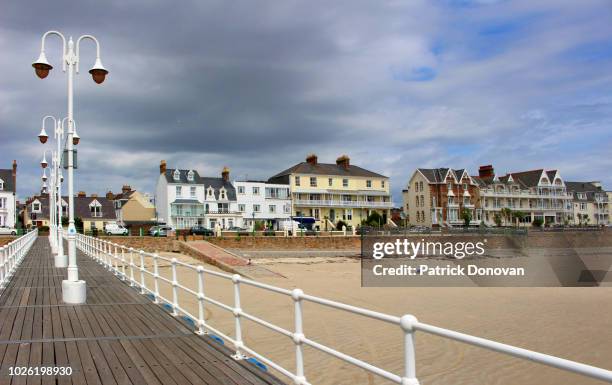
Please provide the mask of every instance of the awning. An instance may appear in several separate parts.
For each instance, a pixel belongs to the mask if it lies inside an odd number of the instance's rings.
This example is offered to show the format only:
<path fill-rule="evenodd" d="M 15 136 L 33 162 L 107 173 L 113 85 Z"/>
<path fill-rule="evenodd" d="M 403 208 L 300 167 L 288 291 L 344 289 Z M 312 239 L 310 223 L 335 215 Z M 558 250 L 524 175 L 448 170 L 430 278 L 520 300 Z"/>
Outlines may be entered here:
<path fill-rule="evenodd" d="M 293 216 L 295 217 L 291 217 L 292 220 L 297 222 L 301 224 L 314 224 L 316 221 L 314 217 L 299 217 Z"/>
<path fill-rule="evenodd" d="M 173 204 L 203 204 L 200 202 L 196 199 L 177 199 L 174 201 L 170 203 Z"/>

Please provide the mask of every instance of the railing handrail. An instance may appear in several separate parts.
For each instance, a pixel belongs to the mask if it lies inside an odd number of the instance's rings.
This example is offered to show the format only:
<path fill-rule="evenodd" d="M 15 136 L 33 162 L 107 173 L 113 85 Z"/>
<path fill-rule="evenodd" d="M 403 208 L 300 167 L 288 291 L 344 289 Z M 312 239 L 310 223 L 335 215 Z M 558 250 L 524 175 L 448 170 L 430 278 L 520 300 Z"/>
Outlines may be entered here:
<path fill-rule="evenodd" d="M 38 228 L 17 238 L 5 245 L 0 247 L 0 289 L 3 289 L 12 277 L 15 271 L 27 254 L 38 234 Z"/>
<path fill-rule="evenodd" d="M 239 275 L 220 272 L 162 256 L 93 237 L 77 234 L 77 246 L 88 255 L 107 267 L 123 280 L 128 280 L 131 286 L 139 287 L 142 294 L 151 294 L 157 304 L 162 301 L 171 305 L 173 317 L 182 314 L 197 322 L 196 333 L 201 334 L 211 332 L 232 343 L 236 352 L 232 357 L 236 359 L 243 359 L 249 354 L 286 376 L 299 385 L 308 385 L 305 374 L 302 345 L 306 345 L 398 384 L 405 385 L 419 385 L 416 373 L 414 337 L 416 331 L 422 332 L 457 341 L 523 359 L 532 361 L 612 383 L 612 371 L 573 361 L 426 324 L 409 314 L 399 317 L 307 294 L 299 289 L 286 289 L 245 278 Z M 391 372 L 319 343 L 306 337 L 303 330 L 302 301 L 314 303 L 330 308 L 355 314 L 399 326 L 404 334 L 404 369 L 401 375 Z M 294 303 L 294 330 L 290 331 L 246 312 L 241 307 L 240 284 L 250 286 L 291 297 Z M 246 345 L 242 338 L 242 327 L 241 318 L 245 318 L 291 339 L 295 346 L 295 372 L 290 371 Z M 204 278 L 206 274 L 232 281 L 234 293 L 234 303 L 230 305 L 205 295 Z M 204 319 L 205 307 L 208 303 L 233 314 L 235 321 L 233 338 L 212 326 Z M 178 281 L 177 265 L 196 271 L 198 279 L 198 287 L 197 291 L 185 286 Z M 198 305 L 198 316 L 195 315 L 180 305 L 178 289 L 196 297 Z M 159 261 L 169 262 L 172 270 L 172 279 L 159 276 Z M 172 298 L 166 298 L 159 291 L 159 281 L 172 285 Z M 153 258 L 153 271 L 146 269 L 145 257 Z M 147 287 L 145 276 L 153 277 L 153 288 Z M 125 255 L 126 251 L 130 253 L 128 261 Z M 122 266 L 118 267 L 119 260 Z"/>

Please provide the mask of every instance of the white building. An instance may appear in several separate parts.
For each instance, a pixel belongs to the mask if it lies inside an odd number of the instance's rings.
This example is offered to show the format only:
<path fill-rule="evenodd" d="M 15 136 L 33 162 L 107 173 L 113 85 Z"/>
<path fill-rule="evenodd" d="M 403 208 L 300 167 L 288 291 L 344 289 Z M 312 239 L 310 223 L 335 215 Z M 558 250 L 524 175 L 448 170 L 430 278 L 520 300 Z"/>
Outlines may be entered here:
<path fill-rule="evenodd" d="M 17 164 L 15 160 L 13 162 L 12 169 L 0 169 L 0 227 L 9 227 L 14 228 L 16 224 L 16 180 Z"/>
<path fill-rule="evenodd" d="M 291 202 L 288 184 L 278 184 L 256 181 L 235 181 L 234 184 L 236 191 L 238 210 L 242 215 L 243 221 L 243 226 L 247 227 L 251 229 L 256 221 L 263 221 L 269 229 L 280 230 L 287 230 L 291 229 Z"/>
<path fill-rule="evenodd" d="M 159 220 L 176 229 L 188 229 L 194 226 L 203 226 L 213 230 L 218 223 L 223 230 L 242 225 L 242 214 L 238 212 L 235 188 L 229 180 L 229 169 L 224 168 L 220 177 L 201 177 L 197 171 L 182 169 L 167 169 L 166 162 L 162 160 L 160 164 L 160 172 L 156 189 L 156 209 Z"/>

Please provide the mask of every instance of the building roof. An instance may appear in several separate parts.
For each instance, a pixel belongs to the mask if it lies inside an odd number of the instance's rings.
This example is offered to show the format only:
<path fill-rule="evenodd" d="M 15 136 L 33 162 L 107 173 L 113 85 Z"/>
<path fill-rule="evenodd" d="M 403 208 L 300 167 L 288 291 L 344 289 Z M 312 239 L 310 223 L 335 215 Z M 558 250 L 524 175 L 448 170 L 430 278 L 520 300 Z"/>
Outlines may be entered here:
<path fill-rule="evenodd" d="M 597 186 L 592 182 L 565 182 L 568 193 L 569 192 L 572 194 L 574 199 L 581 201 L 586 201 L 591 202 L 595 201 L 595 195 L 598 193 L 602 195 L 602 197 L 606 197 L 606 193 L 601 186 Z M 576 193 L 585 193 L 586 197 L 585 199 L 579 199 Z"/>
<path fill-rule="evenodd" d="M 12 169 L 0 169 L 0 178 L 4 183 L 4 189 L 1 191 L 15 192 L 15 187 L 13 183 Z"/>
<path fill-rule="evenodd" d="M 314 164 L 306 162 L 301 162 L 271 177 L 269 180 L 293 174 L 305 174 L 326 175 L 349 176 L 367 177 L 386 178 L 386 176 L 376 173 L 354 165 L 349 165 L 348 168 L 337 164 L 323 163 L 318 163 Z"/>
<path fill-rule="evenodd" d="M 544 169 L 533 170 L 507 173 L 505 176 L 498 177 L 496 182 L 495 177 L 486 177 L 472 176 L 473 179 L 481 186 L 485 187 L 494 183 L 509 184 L 517 184 L 522 188 L 526 188 L 537 187 L 540 181 Z M 557 173 L 557 170 L 550 170 L 545 172 L 546 175 L 552 183 Z M 512 180 L 509 179 L 511 175 Z"/>
<path fill-rule="evenodd" d="M 83 219 L 92 219 L 104 221 L 105 220 L 115 220 L 116 218 L 115 210 L 112 202 L 104 197 L 80 197 L 74 196 L 75 207 L 74 216 Z M 45 218 L 45 219 L 49 218 L 49 197 L 47 193 L 43 195 L 35 196 L 29 199 L 27 203 L 29 205 L 37 199 L 41 204 L 41 213 L 37 215 L 37 219 Z M 102 216 L 100 217 L 91 217 L 90 204 L 96 200 L 100 204 Z M 63 196 L 62 199 L 66 202 L 68 202 L 68 196 Z M 31 213 L 31 209 L 27 210 Z"/>
<path fill-rule="evenodd" d="M 458 181 L 460 181 L 466 169 L 433 168 L 432 169 L 426 168 L 418 168 L 417 170 L 426 178 L 429 183 L 445 183 L 445 179 L 450 169 L 450 174 Z"/>
<path fill-rule="evenodd" d="M 221 177 L 201 177 L 196 170 L 188 170 L 178 169 L 180 177 L 178 181 L 174 179 L 174 171 L 177 169 L 166 169 L 165 176 L 168 183 L 177 184 L 203 185 L 207 189 L 211 186 L 217 193 L 223 186 L 227 192 L 228 200 L 236 200 L 236 194 L 234 186 L 230 181 L 226 181 Z M 187 176 L 189 171 L 192 171 L 194 176 L 193 181 L 188 181 Z"/>

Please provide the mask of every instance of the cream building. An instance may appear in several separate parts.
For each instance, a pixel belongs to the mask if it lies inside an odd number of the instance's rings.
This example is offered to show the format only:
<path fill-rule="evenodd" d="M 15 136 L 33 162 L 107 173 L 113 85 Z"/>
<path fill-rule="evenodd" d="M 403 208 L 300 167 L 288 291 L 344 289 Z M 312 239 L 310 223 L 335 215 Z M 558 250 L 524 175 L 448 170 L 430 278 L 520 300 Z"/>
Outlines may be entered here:
<path fill-rule="evenodd" d="M 289 184 L 292 201 L 292 216 L 297 217 L 312 217 L 314 221 L 314 227 L 320 230 L 331 229 L 337 226 L 338 222 L 342 221 L 351 226 L 356 227 L 374 211 L 380 214 L 383 219 L 382 225 L 387 224 L 394 225 L 390 219 L 390 210 L 393 206 L 390 193 L 389 178 L 385 176 L 351 164 L 348 156 L 344 155 L 338 158 L 335 164 L 325 163 L 319 163 L 316 155 L 312 154 L 307 157 L 305 162 L 299 163 L 271 177 L 269 183 Z"/>
<path fill-rule="evenodd" d="M 600 182 L 566 182 L 568 191 L 573 197 L 573 224 L 580 225 L 608 225 L 610 217 L 609 198 L 607 192 L 603 190 Z"/>

